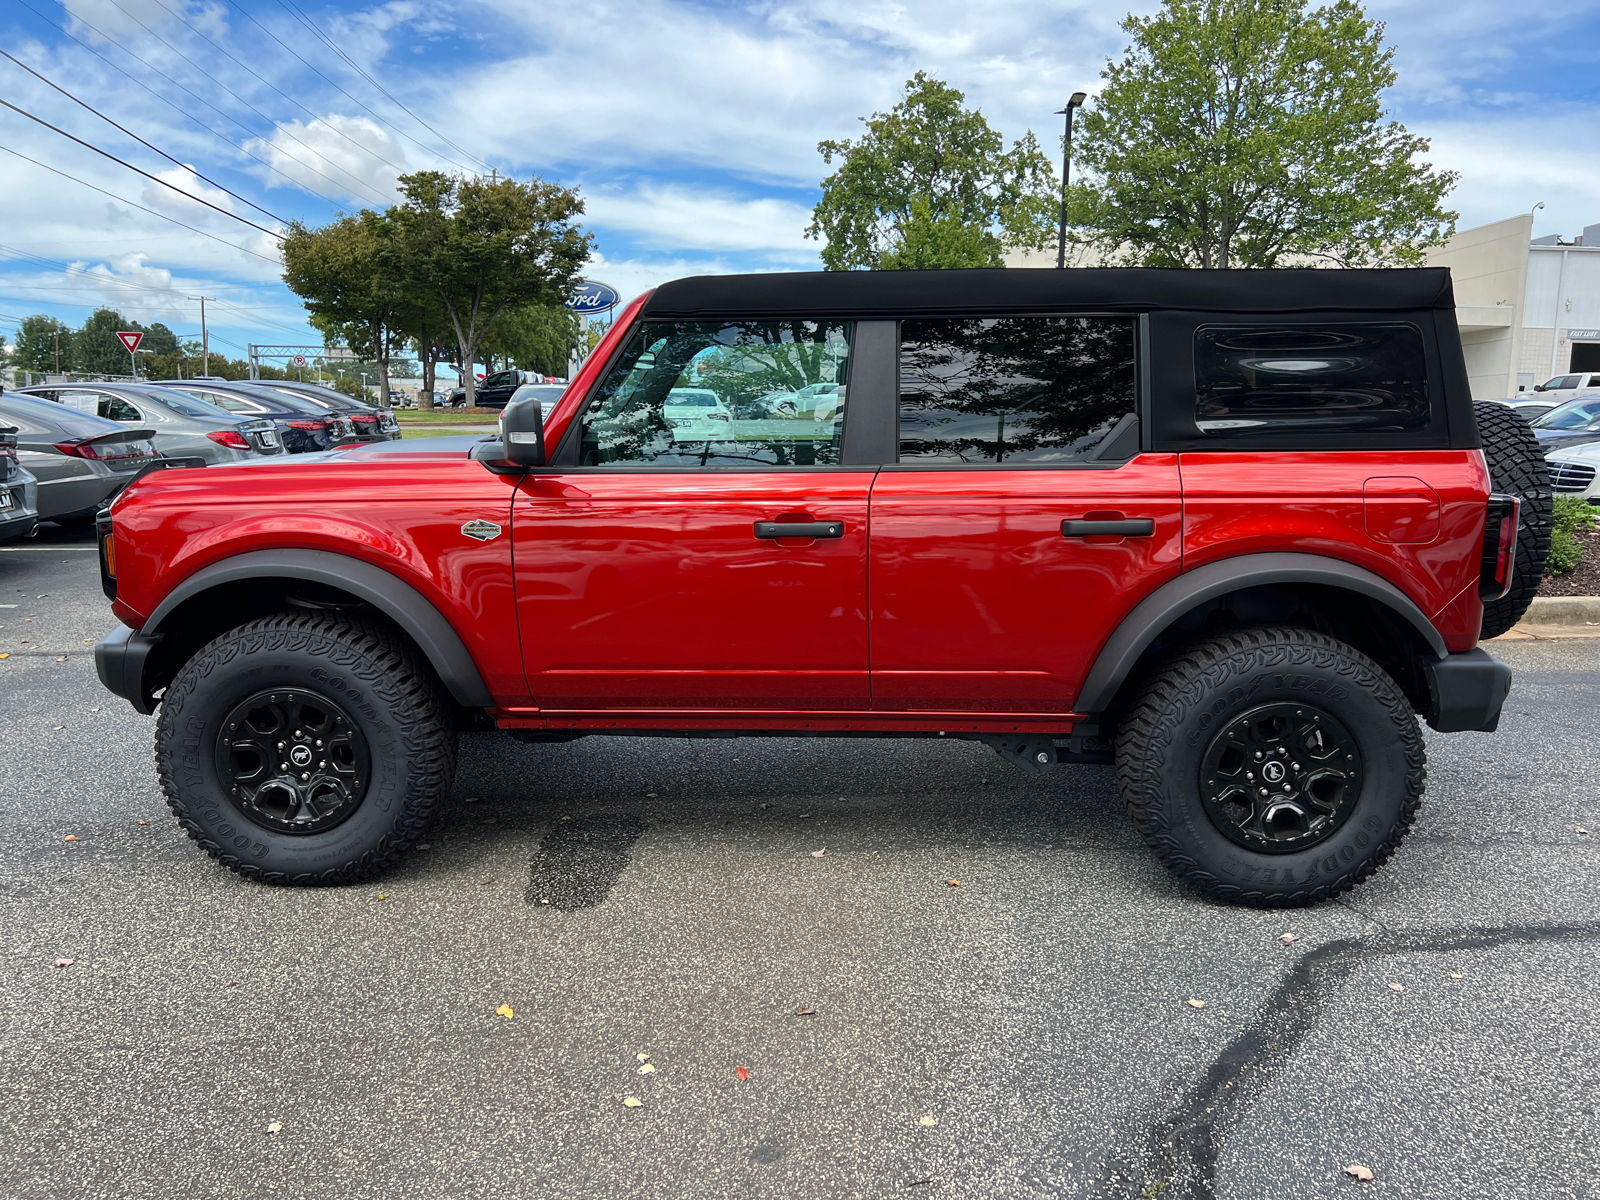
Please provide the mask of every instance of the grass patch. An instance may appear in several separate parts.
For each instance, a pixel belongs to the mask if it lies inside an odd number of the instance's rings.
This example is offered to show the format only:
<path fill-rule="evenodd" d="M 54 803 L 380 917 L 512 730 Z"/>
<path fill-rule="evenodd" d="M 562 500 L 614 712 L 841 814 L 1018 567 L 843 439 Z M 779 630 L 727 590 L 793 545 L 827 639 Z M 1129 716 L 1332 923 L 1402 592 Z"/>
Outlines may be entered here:
<path fill-rule="evenodd" d="M 436 424 L 480 424 L 498 422 L 499 409 L 432 410 L 427 412 L 415 409 L 395 410 L 394 414 L 400 426 Z"/>
<path fill-rule="evenodd" d="M 1573 496 L 1556 496 L 1554 500 L 1553 524 L 1547 574 L 1558 575 L 1569 573 L 1577 567 L 1583 559 L 1586 539 L 1580 541 L 1579 535 L 1593 530 L 1596 515 L 1587 500 Z"/>
<path fill-rule="evenodd" d="M 452 437 L 476 434 L 486 435 L 495 431 L 496 427 L 490 426 L 477 426 L 473 427 L 447 428 L 403 428 L 401 432 L 402 439 L 437 437 Z"/>

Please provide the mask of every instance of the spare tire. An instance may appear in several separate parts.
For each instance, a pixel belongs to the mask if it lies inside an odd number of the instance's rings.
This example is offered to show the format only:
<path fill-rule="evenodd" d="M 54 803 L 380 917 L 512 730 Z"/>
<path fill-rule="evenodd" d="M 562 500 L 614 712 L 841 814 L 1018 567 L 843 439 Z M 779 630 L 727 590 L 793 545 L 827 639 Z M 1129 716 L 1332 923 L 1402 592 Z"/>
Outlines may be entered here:
<path fill-rule="evenodd" d="M 1478 400 L 1473 406 L 1494 492 L 1516 496 L 1522 501 L 1511 587 L 1503 598 L 1485 602 L 1480 636 L 1484 639 L 1496 637 L 1510 629 L 1527 610 L 1542 581 L 1549 552 L 1553 520 L 1553 498 L 1548 469 L 1541 446 L 1526 420 L 1506 404 Z"/>

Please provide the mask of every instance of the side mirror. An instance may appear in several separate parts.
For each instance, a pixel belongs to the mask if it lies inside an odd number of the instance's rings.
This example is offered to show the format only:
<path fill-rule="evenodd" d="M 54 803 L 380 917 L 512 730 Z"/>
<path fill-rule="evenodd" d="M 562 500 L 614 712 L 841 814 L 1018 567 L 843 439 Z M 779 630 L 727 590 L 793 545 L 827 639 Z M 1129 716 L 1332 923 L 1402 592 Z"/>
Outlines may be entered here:
<path fill-rule="evenodd" d="M 546 464 L 542 407 L 538 398 L 531 397 L 508 404 L 502 411 L 499 429 L 507 462 L 523 468 L 539 468 Z"/>

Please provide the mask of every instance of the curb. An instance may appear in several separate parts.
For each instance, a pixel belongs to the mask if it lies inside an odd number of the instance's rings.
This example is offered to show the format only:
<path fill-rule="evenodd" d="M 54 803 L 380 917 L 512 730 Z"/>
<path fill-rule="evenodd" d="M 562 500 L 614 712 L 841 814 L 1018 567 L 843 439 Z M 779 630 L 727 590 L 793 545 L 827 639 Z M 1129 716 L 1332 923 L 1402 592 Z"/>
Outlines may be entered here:
<path fill-rule="evenodd" d="M 1518 624 L 1536 626 L 1575 626 L 1584 627 L 1594 624 L 1600 624 L 1600 597 L 1535 597 Z"/>

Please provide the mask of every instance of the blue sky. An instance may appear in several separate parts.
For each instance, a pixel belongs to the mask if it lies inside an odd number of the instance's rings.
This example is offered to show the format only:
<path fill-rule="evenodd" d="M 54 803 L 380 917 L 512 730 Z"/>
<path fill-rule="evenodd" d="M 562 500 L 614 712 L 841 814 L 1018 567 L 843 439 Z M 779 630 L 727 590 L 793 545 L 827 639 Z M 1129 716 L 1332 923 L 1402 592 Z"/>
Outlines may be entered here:
<path fill-rule="evenodd" d="M 1060 102 L 1075 89 L 1095 90 L 1105 58 L 1121 53 L 1127 3 L 811 0 L 530 3 L 525 0 L 398 0 L 378 5 L 282 0 L 6 0 L 0 7 L 0 48 L 227 190 L 214 190 L 1 58 L 0 97 L 225 210 L 275 229 L 280 218 L 319 223 L 339 212 L 392 199 L 396 170 L 489 168 L 581 187 L 600 254 L 589 273 L 632 295 L 663 280 L 694 273 L 816 267 L 818 247 L 801 236 L 825 169 L 814 147 L 823 138 L 854 136 L 858 117 L 892 106 L 906 78 L 921 68 L 958 86 L 1009 139 L 1031 127 L 1054 145 Z M 204 293 L 215 347 L 240 358 L 247 342 L 316 342 L 296 299 L 279 284 L 271 239 L 2 108 L 0 112 L 0 336 L 26 313 L 48 312 L 76 324 L 100 302 L 194 336 Z M 1396 50 L 1400 80 L 1390 97 L 1391 114 L 1434 143 L 1430 160 L 1463 176 L 1452 200 L 1465 229 L 1544 204 L 1534 231 L 1572 236 L 1600 218 L 1600 4 L 1548 2 L 1531 11 L 1497 0 L 1369 3 Z"/>

